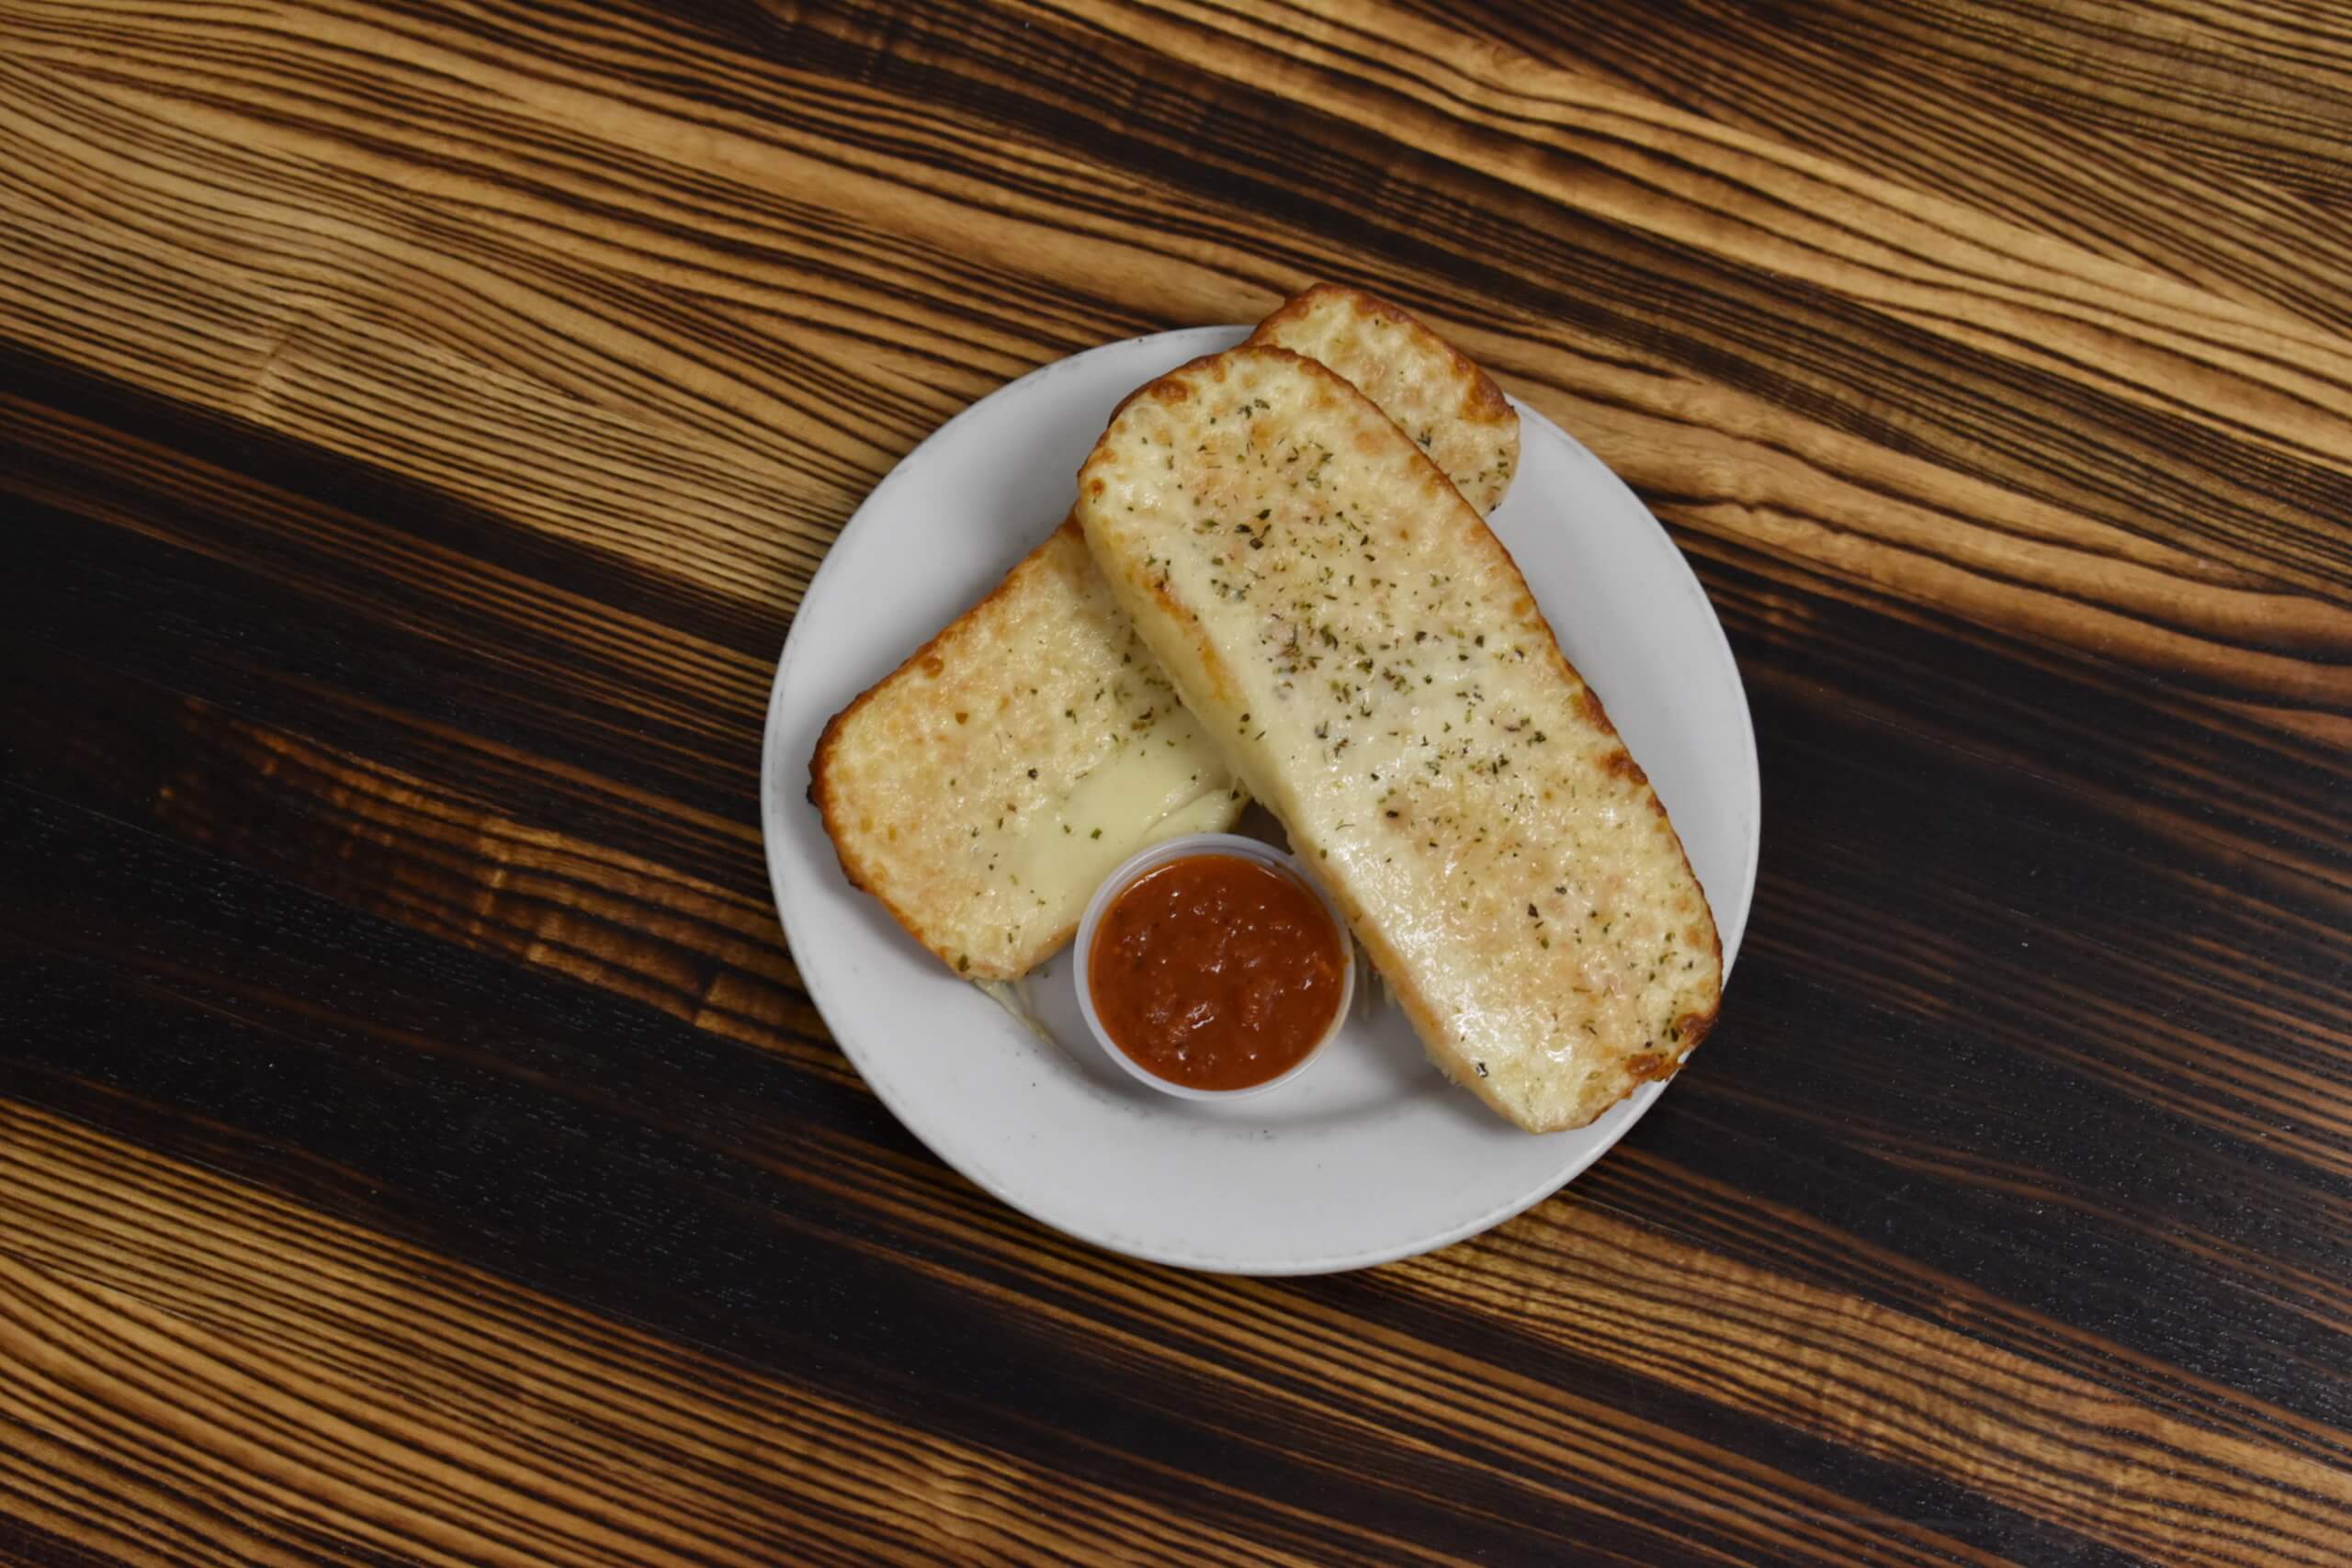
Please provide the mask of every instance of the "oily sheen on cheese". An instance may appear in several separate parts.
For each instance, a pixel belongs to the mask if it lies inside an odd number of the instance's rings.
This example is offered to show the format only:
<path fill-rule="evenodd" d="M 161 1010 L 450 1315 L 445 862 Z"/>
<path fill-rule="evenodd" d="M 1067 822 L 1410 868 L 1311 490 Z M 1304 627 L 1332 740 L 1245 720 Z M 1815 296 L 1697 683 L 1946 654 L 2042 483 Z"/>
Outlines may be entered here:
<path fill-rule="evenodd" d="M 1244 784 L 1283 822 L 1301 855 L 1333 894 L 1439 1065 L 1517 1125 L 1536 1132 L 1584 1125 L 1645 1080 L 1668 1076 L 1713 1023 L 1721 989 L 1720 951 L 1709 908 L 1664 810 L 1585 683 L 1566 661 L 1505 548 L 1414 442 L 1347 382 L 1313 362 L 1276 348 L 1250 345 L 1190 364 L 1129 399 L 1080 473 L 1078 514 L 1095 558 L 1170 678 Z"/>
<path fill-rule="evenodd" d="M 1011 981 L 1065 943 L 1099 881 L 1129 854 L 1170 836 L 1231 828 L 1247 803 L 1218 750 L 1183 709 L 1091 559 L 1074 524 L 1066 524 L 1013 569 L 994 591 L 832 721 L 811 763 L 811 792 L 849 879 L 877 897 L 907 931 L 957 972 L 978 981 Z M 1459 479 L 1487 506 L 1500 500 L 1517 457 L 1517 417 L 1492 381 L 1413 317 L 1358 290 L 1319 285 L 1292 299 L 1259 329 L 1317 355 L 1345 376 L 1379 387 L 1390 413 L 1462 467 Z"/>

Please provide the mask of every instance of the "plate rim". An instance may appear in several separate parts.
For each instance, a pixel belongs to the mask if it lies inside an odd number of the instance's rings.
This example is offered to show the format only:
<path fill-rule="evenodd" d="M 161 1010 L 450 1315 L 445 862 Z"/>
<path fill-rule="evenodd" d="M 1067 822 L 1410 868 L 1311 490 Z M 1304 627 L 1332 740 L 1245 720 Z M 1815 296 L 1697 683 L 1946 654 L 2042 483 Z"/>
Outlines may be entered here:
<path fill-rule="evenodd" d="M 1501 1224 L 1559 1191 L 1615 1146 L 1666 1090 L 1671 1079 L 1650 1083 L 1603 1114 L 1613 1125 L 1587 1149 L 1526 1191 L 1455 1225 L 1395 1244 L 1351 1252 L 1276 1260 L 1234 1259 L 1138 1244 L 1132 1239 L 1084 1231 L 1038 1212 L 988 1172 L 936 1145 L 910 1117 L 888 1075 L 870 1068 L 859 1046 L 837 1024 L 821 980 L 793 953 L 780 838 L 771 826 L 789 806 L 780 734 L 786 681 L 806 649 L 798 636 L 810 606 L 818 602 L 840 545 L 926 450 L 989 404 L 1096 354 L 1187 339 L 1239 341 L 1249 325 L 1234 323 L 1178 328 L 1105 342 L 1050 360 L 975 399 L 928 433 L 875 484 L 838 530 L 799 598 L 772 678 L 761 743 L 760 831 L 772 897 L 787 954 L 833 1042 L 899 1125 L 936 1158 L 997 1201 L 1060 1235 L 1147 1262 L 1202 1271 L 1259 1277 L 1302 1276 L 1371 1268 L 1435 1251 Z M 1510 397 L 1522 421 L 1594 464 L 1661 536 L 1714 631 L 1713 652 L 1736 691 L 1752 825 L 1739 881 L 1740 927 L 1724 945 L 1723 981 L 1726 988 L 1752 908 L 1763 827 L 1760 764 L 1749 697 L 1720 615 L 1685 553 L 1639 495 L 1613 468 L 1541 411 Z"/>

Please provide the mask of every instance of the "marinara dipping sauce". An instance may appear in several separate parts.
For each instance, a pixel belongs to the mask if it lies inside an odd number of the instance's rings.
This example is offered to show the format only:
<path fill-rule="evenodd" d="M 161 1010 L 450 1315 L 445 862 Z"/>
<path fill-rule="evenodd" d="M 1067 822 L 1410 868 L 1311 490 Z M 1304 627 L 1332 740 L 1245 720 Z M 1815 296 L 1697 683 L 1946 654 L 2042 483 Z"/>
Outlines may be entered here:
<path fill-rule="evenodd" d="M 1203 852 L 1153 865 L 1121 890 L 1098 918 L 1088 959 L 1089 993 L 1100 1027 L 1134 1063 L 1159 1078 L 1198 1090 L 1236 1090 L 1259 1086 L 1286 1072 L 1321 1043 L 1344 1000 L 1348 957 L 1331 915 L 1317 894 L 1278 868 L 1230 853 Z"/>

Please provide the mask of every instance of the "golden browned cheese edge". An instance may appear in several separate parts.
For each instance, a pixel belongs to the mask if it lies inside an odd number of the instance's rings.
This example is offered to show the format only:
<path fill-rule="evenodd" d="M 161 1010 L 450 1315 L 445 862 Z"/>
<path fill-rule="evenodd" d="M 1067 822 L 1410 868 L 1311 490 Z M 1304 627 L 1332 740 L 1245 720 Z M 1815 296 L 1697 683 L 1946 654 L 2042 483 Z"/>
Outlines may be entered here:
<path fill-rule="evenodd" d="M 1318 301 L 1329 299 L 1342 301 L 1365 314 L 1379 318 L 1405 330 L 1425 352 L 1444 356 L 1468 381 L 1470 411 L 1487 418 L 1503 419 L 1513 414 L 1509 400 L 1490 375 L 1450 341 L 1407 310 L 1380 297 L 1350 286 L 1320 281 L 1294 295 L 1261 321 L 1240 347 L 1282 347 L 1270 341 L 1285 323 L 1311 316 Z"/>
<path fill-rule="evenodd" d="M 1275 345 L 1245 344 L 1236 348 L 1194 359 L 1130 394 L 1114 411 L 1106 431 L 1080 469 L 1078 519 L 1083 525 L 1088 500 L 1102 495 L 1108 486 L 1093 470 L 1105 457 L 1120 418 L 1136 400 L 1148 398 L 1172 404 L 1188 401 L 1193 394 L 1188 378 L 1205 375 L 1222 382 L 1233 355 L 1275 355 L 1295 362 L 1309 377 L 1322 377 L 1393 425 L 1374 403 L 1343 378 L 1314 359 Z M 1557 671 L 1584 692 L 1583 716 L 1618 743 L 1615 757 L 1646 786 L 1646 779 L 1619 737 L 1598 697 L 1568 661 L 1509 550 L 1468 502 L 1458 502 L 1477 524 L 1471 547 L 1490 549 L 1518 583 L 1521 599 L 1540 626 Z M 1710 901 L 1669 819 L 1668 826 L 1706 914 L 1707 935 L 1715 953 L 1718 980 L 1714 1004 L 1703 1014 L 1687 1014 L 1678 1021 L 1687 1043 L 1670 1058 L 1663 1053 L 1638 1054 L 1626 1059 L 1627 1072 L 1637 1082 L 1670 1077 L 1713 1028 L 1720 1011 L 1721 945 Z M 1429 999 L 1414 986 L 1393 977 L 1402 967 L 1384 934 L 1363 920 L 1342 892 L 1334 890 L 1351 924 L 1425 1043 L 1442 1035 Z M 1228 693 L 1234 685 L 1227 666 L 1192 615 L 1157 584 L 1128 579 L 1130 587 L 1157 602 L 1193 645 L 1202 670 L 1213 686 Z M 1580 1119 L 1534 1125 L 1521 1120 L 1484 1080 L 1470 1077 L 1461 1081 L 1500 1116 L 1532 1134 L 1562 1131 L 1587 1125 L 1633 1091 L 1629 1089 Z M 1272 811 L 1280 792 L 1262 791 L 1248 779 L 1252 795 Z M 1416 460 L 1445 479 L 1433 461 L 1399 433 Z M 1646 797 L 1662 818 L 1668 815 L 1652 789 Z"/>
<path fill-rule="evenodd" d="M 876 898 L 901 928 L 962 977 L 1010 981 L 1027 972 L 1027 967 L 1008 970 L 1001 962 L 947 952 L 922 938 L 921 926 L 882 891 L 879 878 L 870 877 L 854 846 L 857 837 L 838 814 L 842 809 L 833 781 L 833 750 L 846 723 L 868 703 L 910 670 L 936 658 L 942 646 L 961 634 L 974 615 L 1012 591 L 1024 575 L 1039 570 L 1042 558 L 1056 538 L 1067 533 L 1082 536 L 1074 513 L 1008 572 L 991 591 L 948 623 L 885 677 L 874 682 L 827 722 L 811 758 L 808 798 L 816 807 L 846 879 L 854 887 Z M 957 957 L 968 959 L 968 968 L 957 969 Z"/>

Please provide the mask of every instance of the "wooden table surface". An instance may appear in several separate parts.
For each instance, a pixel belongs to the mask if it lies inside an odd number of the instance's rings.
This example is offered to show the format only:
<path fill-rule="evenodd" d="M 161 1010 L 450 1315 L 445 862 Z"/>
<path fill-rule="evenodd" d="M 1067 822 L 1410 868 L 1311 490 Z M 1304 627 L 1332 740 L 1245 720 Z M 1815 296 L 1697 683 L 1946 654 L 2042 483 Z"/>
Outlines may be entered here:
<path fill-rule="evenodd" d="M 1565 7 L 1466 17 L 1429 3 L 906 5 L 0 0 L 0 1553 L 30 1562 L 2343 1563 L 2352 1543 L 2352 17 L 2322 0 Z M 754 797 L 765 694 L 800 591 L 859 498 L 928 431 L 980 393 L 1078 348 L 1167 326 L 1250 320 L 1312 277 L 1364 284 L 1424 314 L 1625 475 L 1687 551 L 1731 635 L 1752 702 L 1767 798 L 1761 880 L 1721 1027 L 1653 1114 L 1571 1189 L 1474 1243 L 1351 1277 L 1253 1282 L 1144 1267 L 1044 1232 L 942 1167 L 869 1096 L 808 1005 L 772 911 Z"/>

